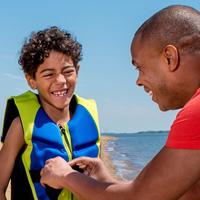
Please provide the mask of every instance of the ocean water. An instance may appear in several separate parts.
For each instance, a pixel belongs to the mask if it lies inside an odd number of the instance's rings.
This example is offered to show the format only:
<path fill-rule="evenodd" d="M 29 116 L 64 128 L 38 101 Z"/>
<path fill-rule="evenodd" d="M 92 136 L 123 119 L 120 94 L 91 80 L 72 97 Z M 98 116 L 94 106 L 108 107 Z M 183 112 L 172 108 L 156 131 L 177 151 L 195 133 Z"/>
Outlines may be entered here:
<path fill-rule="evenodd" d="M 144 132 L 138 133 L 116 134 L 103 134 L 105 135 L 112 136 L 116 138 L 115 140 L 112 140 L 107 143 L 106 150 L 109 154 L 116 169 L 116 174 L 123 179 L 130 180 L 136 177 L 138 174 L 151 159 L 158 153 L 165 143 L 167 136 L 168 132 L 166 131 L 162 131 L 160 132 Z"/>

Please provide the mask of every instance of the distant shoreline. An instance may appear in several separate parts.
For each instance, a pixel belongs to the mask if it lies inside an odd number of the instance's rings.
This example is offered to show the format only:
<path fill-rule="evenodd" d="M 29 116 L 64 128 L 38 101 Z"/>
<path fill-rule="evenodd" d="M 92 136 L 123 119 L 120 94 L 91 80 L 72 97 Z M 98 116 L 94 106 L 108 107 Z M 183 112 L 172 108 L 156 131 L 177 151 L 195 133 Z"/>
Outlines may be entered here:
<path fill-rule="evenodd" d="M 131 132 L 110 132 L 106 133 L 108 132 L 104 132 L 103 131 L 102 136 L 113 136 L 117 135 L 115 136 L 120 135 L 125 135 L 132 134 L 130 135 L 135 134 L 145 134 L 154 133 L 159 134 L 157 133 L 164 134 L 162 133 L 166 134 L 164 133 L 169 133 L 169 130 L 161 130 L 155 131 L 147 130 L 149 131 L 145 131 Z"/>

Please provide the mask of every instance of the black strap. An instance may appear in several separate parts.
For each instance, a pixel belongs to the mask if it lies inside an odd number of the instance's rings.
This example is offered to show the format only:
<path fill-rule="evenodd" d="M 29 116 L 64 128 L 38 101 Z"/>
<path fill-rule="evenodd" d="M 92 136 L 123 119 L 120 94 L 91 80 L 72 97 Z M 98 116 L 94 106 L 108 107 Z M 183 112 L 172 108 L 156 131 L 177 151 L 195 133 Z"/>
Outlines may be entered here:
<path fill-rule="evenodd" d="M 4 142 L 6 135 L 11 124 L 14 119 L 19 116 L 19 113 L 17 108 L 14 102 L 14 99 L 9 99 L 7 102 L 5 113 L 3 125 L 3 130 L 1 138 L 1 142 Z"/>
<path fill-rule="evenodd" d="M 30 173 L 33 183 L 38 182 L 40 182 L 40 178 L 41 178 L 40 174 L 40 170 L 30 170 Z"/>

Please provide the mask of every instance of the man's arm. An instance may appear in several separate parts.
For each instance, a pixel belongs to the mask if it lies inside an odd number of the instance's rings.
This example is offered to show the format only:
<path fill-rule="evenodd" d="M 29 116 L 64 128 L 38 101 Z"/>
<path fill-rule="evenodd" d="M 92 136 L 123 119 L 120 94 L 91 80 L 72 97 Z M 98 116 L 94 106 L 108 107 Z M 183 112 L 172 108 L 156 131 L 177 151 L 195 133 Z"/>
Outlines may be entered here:
<path fill-rule="evenodd" d="M 197 167 L 200 163 L 199 154 L 200 156 L 200 150 L 190 150 L 176 149 L 168 148 L 164 147 L 160 152 L 145 168 L 136 179 L 134 183 L 134 187 L 136 192 L 136 196 L 140 197 L 141 193 L 146 191 L 146 195 L 144 195 L 144 199 L 160 199 L 165 200 L 178 199 L 190 189 L 193 185 L 197 183 L 200 177 L 200 169 Z"/>
<path fill-rule="evenodd" d="M 179 198 L 195 184 L 200 178 L 200 150 L 181 150 L 169 148 L 164 147 L 152 161 L 148 164 L 134 181 L 127 183 L 119 183 L 117 182 L 113 183 L 98 181 L 92 178 L 80 173 L 76 172 L 69 167 L 69 165 L 63 162 L 62 164 L 63 168 L 62 171 L 62 175 L 55 175 L 57 166 L 61 166 L 60 161 L 56 164 L 53 162 L 46 166 L 42 172 L 42 177 L 41 182 L 44 184 L 49 184 L 54 187 L 57 183 L 61 187 L 66 187 L 74 193 L 81 199 L 85 199 L 90 200 L 90 199 L 101 200 L 124 200 L 122 199 L 131 200 L 156 200 L 154 199 L 163 200 L 175 200 Z M 55 181 L 54 183 L 55 185 L 51 185 L 51 184 L 52 176 Z"/>
<path fill-rule="evenodd" d="M 182 196 L 177 200 L 199 200 L 200 198 L 200 181 L 199 181 L 195 184 Z"/>

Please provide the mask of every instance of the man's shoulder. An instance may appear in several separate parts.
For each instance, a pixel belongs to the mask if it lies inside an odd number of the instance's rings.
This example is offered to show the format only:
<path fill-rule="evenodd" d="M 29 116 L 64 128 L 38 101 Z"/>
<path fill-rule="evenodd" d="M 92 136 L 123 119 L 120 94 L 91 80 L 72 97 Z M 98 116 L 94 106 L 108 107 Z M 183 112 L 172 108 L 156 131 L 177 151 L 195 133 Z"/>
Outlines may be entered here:
<path fill-rule="evenodd" d="M 183 116 L 181 115 L 185 115 L 189 117 L 193 117 L 200 116 L 200 91 L 199 93 L 194 95 L 182 109 L 178 114 L 177 116 L 179 115 Z"/>
<path fill-rule="evenodd" d="M 198 95 L 195 94 L 185 106 L 179 112 L 176 117 L 176 118 L 171 126 L 171 127 L 166 144 L 167 147 L 169 147 L 181 149 L 200 149 L 200 122 L 199 124 L 200 118 L 200 97 L 199 93 Z"/>

